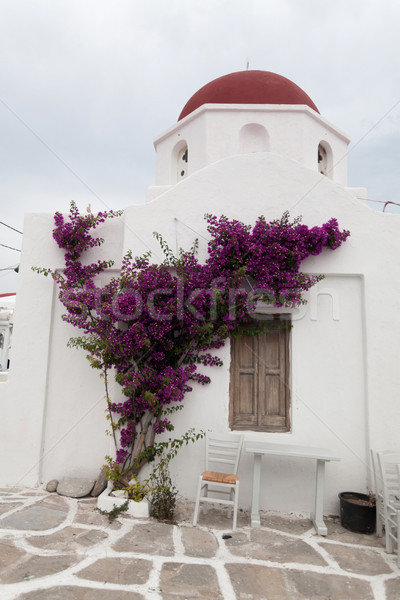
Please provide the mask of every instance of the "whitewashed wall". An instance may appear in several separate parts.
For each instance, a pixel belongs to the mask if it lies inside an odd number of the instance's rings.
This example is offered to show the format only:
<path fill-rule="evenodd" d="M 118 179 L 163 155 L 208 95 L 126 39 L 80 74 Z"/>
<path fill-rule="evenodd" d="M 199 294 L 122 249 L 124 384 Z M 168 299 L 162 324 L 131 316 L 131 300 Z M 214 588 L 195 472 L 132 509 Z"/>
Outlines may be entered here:
<path fill-rule="evenodd" d="M 155 222 L 173 248 L 181 246 L 188 247 L 197 233 L 200 240 L 200 254 L 205 247 L 206 225 L 201 216 L 206 212 L 221 213 L 252 223 L 260 213 L 271 219 L 278 217 L 288 208 L 294 216 L 302 214 L 307 225 L 320 225 L 331 217 L 338 218 L 341 228 L 351 229 L 351 238 L 339 249 L 333 252 L 328 250 L 304 263 L 304 269 L 311 273 L 326 273 L 327 277 L 313 291 L 307 309 L 295 317 L 292 338 L 292 431 L 288 434 L 246 434 L 250 437 L 331 447 L 343 460 L 327 465 L 326 512 L 338 512 L 337 493 L 346 489 L 366 490 L 372 486 L 369 465 L 369 448 L 396 448 L 399 444 L 396 431 L 400 422 L 394 392 L 399 380 L 395 362 L 399 346 L 400 323 L 397 308 L 399 293 L 399 265 L 391 258 L 397 255 L 399 216 L 377 213 L 368 208 L 340 186 L 292 162 L 269 153 L 226 158 L 197 172 L 146 207 L 128 209 L 126 217 L 142 231 L 146 231 L 146 222 Z M 263 458 L 271 478 L 264 482 L 262 501 L 266 508 L 305 511 L 312 503 L 312 484 L 314 480 L 314 466 L 308 461 Z M 224 371 L 217 374 L 210 389 L 196 390 L 187 401 L 198 427 L 228 430 L 228 413 L 229 351 L 226 347 Z M 184 468 L 197 454 L 197 449 L 188 449 L 175 464 L 180 487 L 189 496 L 194 494 L 196 472 Z M 251 459 L 244 456 L 240 466 L 243 484 L 242 503 L 248 504 L 251 485 Z M 190 422 L 185 412 L 178 417 L 180 431 L 185 430 Z M 131 247 L 135 239 L 126 233 L 125 248 Z M 395 419 L 388 419 L 388 414 L 395 414 Z"/>
<path fill-rule="evenodd" d="M 351 229 L 351 236 L 341 248 L 310 258 L 303 265 L 309 273 L 326 273 L 327 277 L 311 292 L 309 305 L 294 315 L 291 349 L 292 405 L 292 432 L 284 434 L 245 434 L 250 438 L 329 447 L 341 456 L 341 462 L 327 465 L 325 512 L 338 512 L 337 493 L 347 489 L 365 490 L 370 486 L 369 447 L 400 449 L 398 392 L 400 376 L 397 361 L 400 349 L 400 277 L 398 261 L 400 216 L 373 212 L 338 185 L 299 164 L 268 152 L 230 157 L 201 169 L 150 203 L 127 208 L 123 219 L 111 221 L 98 230 L 106 240 L 100 256 L 115 259 L 118 267 L 123 252 L 130 248 L 138 255 L 152 247 L 155 262 L 163 257 L 151 233 L 157 229 L 173 248 L 190 246 L 196 235 L 200 240 L 200 256 L 204 256 L 207 234 L 203 213 L 225 214 L 252 224 L 261 213 L 270 219 L 279 217 L 288 208 L 293 216 L 301 214 L 306 225 L 319 225 L 336 216 L 341 228 Z M 6 402 L 2 401 L 0 486 L 21 483 L 32 485 L 71 474 L 96 475 L 108 450 L 102 383 L 78 351 L 65 348 L 73 329 L 60 320 L 61 311 L 52 281 L 30 272 L 31 265 L 62 267 L 62 254 L 51 238 L 52 222 L 51 215 L 27 215 L 15 319 L 13 361 Z M 261 503 L 263 508 L 308 512 L 313 504 L 314 467 L 309 461 L 266 458 Z M 186 397 L 184 410 L 175 417 L 177 435 L 192 427 L 228 431 L 229 379 L 229 343 L 221 353 L 225 366 L 212 369 L 212 383 L 209 387 L 194 386 L 194 391 Z M 203 465 L 203 442 L 185 448 L 173 465 L 178 488 L 189 499 L 194 497 L 197 475 Z M 239 472 L 242 481 L 240 505 L 249 506 L 251 485 L 251 458 L 244 453 Z"/>
<path fill-rule="evenodd" d="M 0 443 L 1 459 L 0 485 L 22 484 L 35 485 L 51 476 L 71 475 L 79 473 L 87 474 L 97 472 L 104 456 L 104 436 L 105 422 L 101 400 L 104 394 L 99 378 L 90 368 L 83 354 L 65 347 L 68 339 L 76 333 L 73 328 L 62 322 L 60 317 L 62 312 L 53 279 L 36 274 L 31 269 L 32 265 L 55 269 L 64 267 L 63 254 L 52 239 L 53 215 L 26 215 L 16 305 L 11 368 L 7 385 L 8 402 L 2 403 L 2 414 Z M 103 257 L 114 258 L 120 265 L 123 222 L 120 218 L 102 225 L 102 235 L 107 238 L 107 246 L 87 254 L 88 263 Z"/>

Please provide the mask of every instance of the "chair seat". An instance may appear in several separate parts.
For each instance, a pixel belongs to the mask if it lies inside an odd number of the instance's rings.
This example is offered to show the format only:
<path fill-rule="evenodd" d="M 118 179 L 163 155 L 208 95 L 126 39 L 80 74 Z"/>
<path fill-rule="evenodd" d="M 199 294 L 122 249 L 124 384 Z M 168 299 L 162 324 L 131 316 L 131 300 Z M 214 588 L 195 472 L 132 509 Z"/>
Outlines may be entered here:
<path fill-rule="evenodd" d="M 201 475 L 204 480 L 208 481 L 221 483 L 234 484 L 238 481 L 238 477 L 236 475 L 217 472 L 211 471 L 204 471 Z"/>

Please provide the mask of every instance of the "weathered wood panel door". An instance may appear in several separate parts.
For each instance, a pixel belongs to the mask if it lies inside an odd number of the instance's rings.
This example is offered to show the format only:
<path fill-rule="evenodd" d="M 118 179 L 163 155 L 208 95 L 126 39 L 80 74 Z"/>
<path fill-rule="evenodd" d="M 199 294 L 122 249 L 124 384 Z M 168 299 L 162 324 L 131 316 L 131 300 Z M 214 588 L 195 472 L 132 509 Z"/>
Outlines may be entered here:
<path fill-rule="evenodd" d="M 231 372 L 230 395 L 230 425 L 232 429 L 242 430 L 246 429 L 264 431 L 290 431 L 289 351 L 290 329 L 284 329 L 278 324 L 267 333 L 255 336 L 246 335 L 231 340 Z"/>

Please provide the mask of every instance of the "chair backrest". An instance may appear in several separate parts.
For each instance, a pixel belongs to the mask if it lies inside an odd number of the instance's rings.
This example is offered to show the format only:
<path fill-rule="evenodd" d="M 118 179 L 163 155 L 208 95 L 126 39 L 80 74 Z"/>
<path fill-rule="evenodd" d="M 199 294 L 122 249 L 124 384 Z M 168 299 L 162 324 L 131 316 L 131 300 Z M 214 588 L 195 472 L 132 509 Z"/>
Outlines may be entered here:
<path fill-rule="evenodd" d="M 382 485 L 383 487 L 382 476 L 380 466 L 378 459 L 378 454 L 376 450 L 371 449 L 371 453 L 372 465 L 373 475 L 375 490 L 375 494 L 377 495 L 382 493 Z"/>
<path fill-rule="evenodd" d="M 224 472 L 233 474 L 237 474 L 238 466 L 243 443 L 243 435 L 237 434 L 229 434 L 217 433 L 208 431 L 206 434 L 206 444 L 205 448 L 206 454 L 205 464 L 206 470 L 216 470 L 220 472 Z"/>
<path fill-rule="evenodd" d="M 377 452 L 379 467 L 380 465 L 380 471 L 382 478 L 383 494 L 386 503 L 391 499 L 400 499 L 400 485 L 398 477 L 397 465 L 400 464 L 400 452 L 387 451 Z"/>
<path fill-rule="evenodd" d="M 397 474 L 399 486 L 400 489 L 400 463 L 398 464 L 397 465 Z M 400 553 L 400 548 L 399 551 Z"/>

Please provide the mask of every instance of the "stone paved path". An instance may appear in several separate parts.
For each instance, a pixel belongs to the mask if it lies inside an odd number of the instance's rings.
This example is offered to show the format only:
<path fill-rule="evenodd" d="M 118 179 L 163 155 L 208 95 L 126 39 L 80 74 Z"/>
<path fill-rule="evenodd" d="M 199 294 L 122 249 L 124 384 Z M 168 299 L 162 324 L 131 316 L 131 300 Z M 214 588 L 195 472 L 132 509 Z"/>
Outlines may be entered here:
<path fill-rule="evenodd" d="M 124 516 L 110 524 L 107 518 L 95 511 L 96 501 L 89 498 L 76 500 L 37 490 L 0 488 L 0 600 L 249 600 L 398 600 L 400 596 L 400 571 L 396 568 L 396 555 L 386 555 L 382 541 L 374 536 L 353 534 L 343 529 L 336 519 L 328 519 L 328 537 L 317 536 L 309 520 L 269 514 L 262 516 L 262 528 L 254 531 L 248 525 L 248 515 L 240 513 L 237 532 L 230 532 L 230 522 L 221 510 L 211 509 L 206 516 L 201 515 L 198 528 L 190 525 L 194 507 L 182 504 L 178 511 L 178 525 L 172 525 Z"/>

